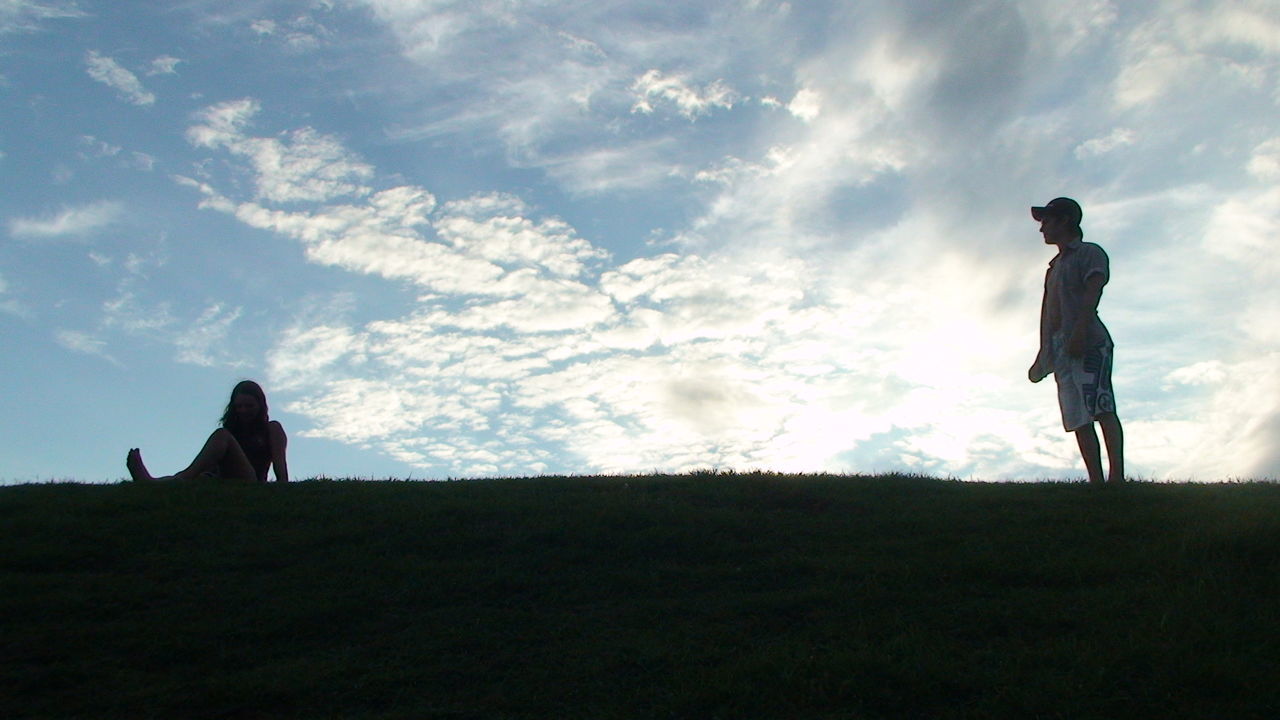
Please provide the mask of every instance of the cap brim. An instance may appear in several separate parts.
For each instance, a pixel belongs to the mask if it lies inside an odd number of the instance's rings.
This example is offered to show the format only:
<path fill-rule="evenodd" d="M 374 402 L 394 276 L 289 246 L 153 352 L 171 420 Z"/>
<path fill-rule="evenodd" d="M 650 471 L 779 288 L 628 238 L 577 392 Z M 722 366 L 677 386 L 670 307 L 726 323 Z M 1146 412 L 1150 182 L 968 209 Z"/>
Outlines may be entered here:
<path fill-rule="evenodd" d="M 1031 209 L 1031 214 L 1034 220 L 1042 222 L 1046 214 L 1052 214 L 1052 209 L 1042 206 L 1033 206 Z"/>

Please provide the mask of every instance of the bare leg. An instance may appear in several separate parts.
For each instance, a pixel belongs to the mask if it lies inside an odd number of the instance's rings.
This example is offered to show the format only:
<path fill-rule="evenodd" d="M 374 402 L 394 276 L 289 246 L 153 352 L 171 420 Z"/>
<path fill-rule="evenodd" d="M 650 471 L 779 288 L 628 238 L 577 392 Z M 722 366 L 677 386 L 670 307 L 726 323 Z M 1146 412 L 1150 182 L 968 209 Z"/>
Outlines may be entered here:
<path fill-rule="evenodd" d="M 127 453 L 126 465 L 134 482 L 150 482 L 155 479 L 149 472 L 142 460 L 139 449 L 133 448 Z"/>
<path fill-rule="evenodd" d="M 1118 417 L 1114 412 L 1099 417 L 1098 421 L 1101 426 L 1109 463 L 1108 483 L 1121 484 L 1125 482 L 1124 467 L 1124 441 L 1123 430 Z"/>
<path fill-rule="evenodd" d="M 126 463 L 135 482 L 141 482 L 155 480 L 188 480 L 197 479 L 207 473 L 227 479 L 256 482 L 256 473 L 238 443 L 229 431 L 220 428 L 212 433 L 196 457 L 188 467 L 173 475 L 159 478 L 152 477 L 143 463 L 139 452 L 136 448 L 130 451 Z"/>
<path fill-rule="evenodd" d="M 1103 481 L 1101 461 L 1101 450 L 1097 436 L 1092 423 L 1075 430 L 1075 434 L 1088 473 L 1089 483 L 1094 484 L 1101 484 Z"/>

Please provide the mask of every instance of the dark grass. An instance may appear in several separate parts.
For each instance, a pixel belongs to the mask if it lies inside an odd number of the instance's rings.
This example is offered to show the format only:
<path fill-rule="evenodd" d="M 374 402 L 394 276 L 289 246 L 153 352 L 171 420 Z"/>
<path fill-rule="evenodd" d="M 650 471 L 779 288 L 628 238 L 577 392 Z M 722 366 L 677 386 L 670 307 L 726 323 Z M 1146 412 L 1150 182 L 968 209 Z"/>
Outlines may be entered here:
<path fill-rule="evenodd" d="M 318 482 L 250 487 L 31 485 L 0 490 L 0 718 L 1280 718 L 1280 485 L 1137 485 L 1106 492 L 1075 484 L 972 484 L 917 478 L 700 474 L 676 477 L 550 478 L 442 483 Z"/>

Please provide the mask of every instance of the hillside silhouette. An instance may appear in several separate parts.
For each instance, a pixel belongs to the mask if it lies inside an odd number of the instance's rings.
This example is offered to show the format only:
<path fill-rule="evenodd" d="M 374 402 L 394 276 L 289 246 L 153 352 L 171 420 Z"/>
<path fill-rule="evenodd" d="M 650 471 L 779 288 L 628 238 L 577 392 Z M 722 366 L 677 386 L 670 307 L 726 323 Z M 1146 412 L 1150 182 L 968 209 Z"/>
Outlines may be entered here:
<path fill-rule="evenodd" d="M 909 477 L 700 474 L 677 476 L 542 478 L 431 483 L 318 481 L 250 487 L 185 482 L 155 486 L 31 485 L 0 489 L 0 715 L 7 718 L 895 718 L 1276 717 L 1280 707 L 1280 487 L 1274 484 L 1168 485 L 1138 483 L 1110 493 L 1071 483 L 982 484 Z"/>

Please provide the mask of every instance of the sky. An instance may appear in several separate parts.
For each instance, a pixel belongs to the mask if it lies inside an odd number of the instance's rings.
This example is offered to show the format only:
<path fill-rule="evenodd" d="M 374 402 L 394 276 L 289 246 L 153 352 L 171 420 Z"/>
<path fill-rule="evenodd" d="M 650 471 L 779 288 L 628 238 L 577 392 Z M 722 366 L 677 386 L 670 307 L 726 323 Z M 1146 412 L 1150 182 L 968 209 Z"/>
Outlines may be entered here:
<path fill-rule="evenodd" d="M 1062 429 L 1052 380 L 1030 384 L 1044 271 L 1052 256 L 1027 208 L 1066 194 L 1083 204 L 1085 239 L 1107 249 L 1112 271 L 1099 311 L 1116 341 L 1115 386 L 1131 478 L 1209 481 L 1280 476 L 1280 227 L 1280 5 L 1271 0 L 831 1 L 440 0 L 186 1 L 0 0 L 0 482 L 120 480 L 127 449 L 137 446 L 156 475 L 181 470 L 216 426 L 237 380 L 258 379 L 288 434 L 291 476 L 425 479 L 718 470 L 862 473 L 902 472 L 991 481 L 1083 478 L 1075 439 Z"/>

